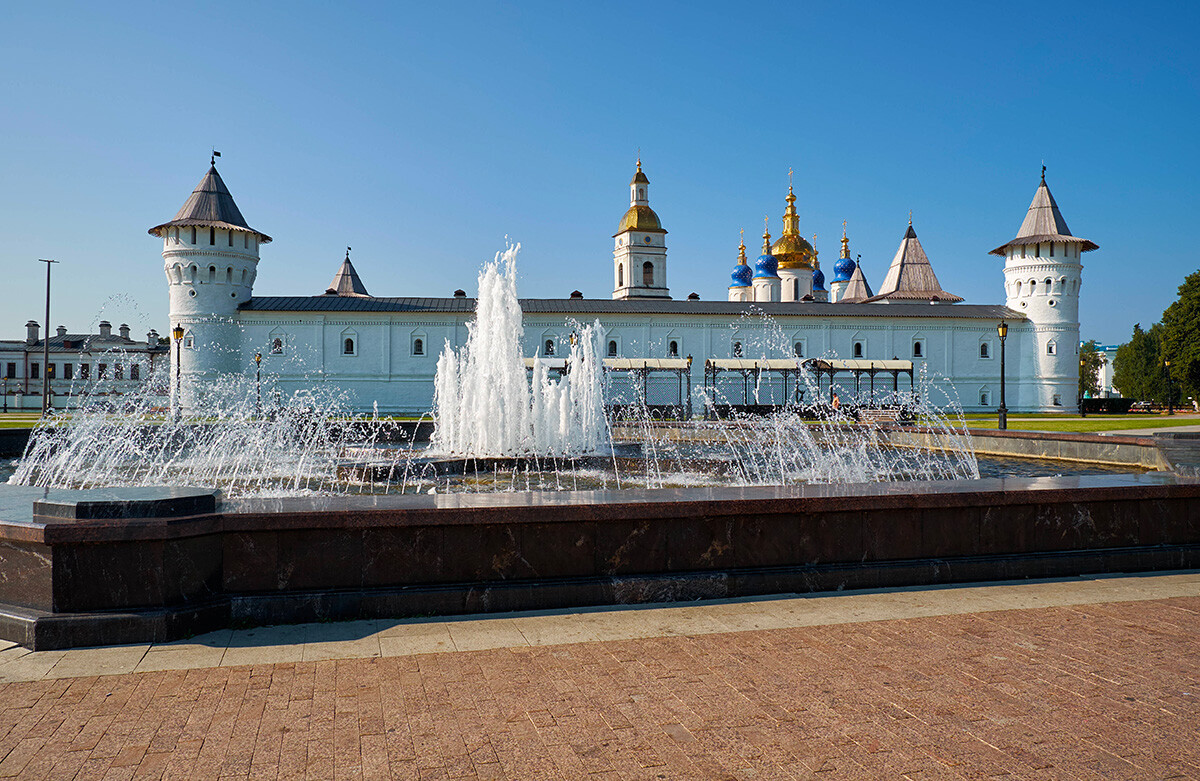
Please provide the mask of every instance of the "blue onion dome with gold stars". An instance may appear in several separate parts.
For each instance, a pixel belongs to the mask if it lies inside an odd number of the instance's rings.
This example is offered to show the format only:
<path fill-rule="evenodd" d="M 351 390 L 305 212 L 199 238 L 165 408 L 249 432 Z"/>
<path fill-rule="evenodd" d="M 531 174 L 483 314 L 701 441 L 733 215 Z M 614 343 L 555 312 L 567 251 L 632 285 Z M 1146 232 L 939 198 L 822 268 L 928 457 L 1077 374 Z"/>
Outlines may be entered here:
<path fill-rule="evenodd" d="M 825 290 L 825 276 L 823 272 L 819 267 L 813 270 L 813 290 Z"/>
<path fill-rule="evenodd" d="M 848 282 L 856 269 L 856 264 L 854 260 L 850 258 L 850 254 L 848 246 L 848 239 L 846 235 L 844 223 L 843 236 L 841 240 L 842 244 L 841 255 L 834 265 L 834 282 Z"/>
<path fill-rule="evenodd" d="M 783 218 L 783 233 L 770 249 L 770 253 L 776 258 L 778 268 L 787 269 L 813 269 L 814 249 L 799 233 L 798 213 L 795 207 L 796 198 L 791 185 L 789 185 L 789 192 L 786 198 L 787 205 Z"/>
<path fill-rule="evenodd" d="M 763 236 L 764 241 L 762 250 L 763 254 L 756 260 L 754 278 L 777 278 L 777 260 L 771 253 L 771 237 L 768 230 L 765 230 Z"/>
<path fill-rule="evenodd" d="M 747 287 L 751 285 L 752 271 L 748 264 L 745 248 L 744 239 L 739 246 L 739 251 L 738 262 L 734 270 L 731 275 L 731 288 L 742 287 Z"/>

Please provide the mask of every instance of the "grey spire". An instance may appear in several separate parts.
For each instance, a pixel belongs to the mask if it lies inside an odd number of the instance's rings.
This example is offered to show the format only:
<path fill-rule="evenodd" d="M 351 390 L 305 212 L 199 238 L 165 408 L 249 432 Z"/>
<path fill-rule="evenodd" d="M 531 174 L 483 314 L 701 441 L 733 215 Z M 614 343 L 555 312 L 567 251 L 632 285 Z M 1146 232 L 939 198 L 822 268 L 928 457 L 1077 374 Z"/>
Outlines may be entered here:
<path fill-rule="evenodd" d="M 365 287 L 350 260 L 350 248 L 347 247 L 345 259 L 326 291 L 326 295 L 361 297 L 370 297 Z"/>
<path fill-rule="evenodd" d="M 872 300 L 916 300 L 939 301 L 952 303 L 964 301 L 962 297 L 947 292 L 941 287 L 924 250 L 910 222 L 908 227 L 879 292 Z"/>
<path fill-rule="evenodd" d="M 257 234 L 261 243 L 271 242 L 270 237 L 250 227 L 245 220 L 214 165 L 210 165 L 209 170 L 172 220 L 149 229 L 151 235 L 161 236 L 163 230 L 170 227 L 191 226 L 215 227 L 249 232 Z"/>
<path fill-rule="evenodd" d="M 857 303 L 862 302 L 870 298 L 874 295 L 868 283 L 862 270 L 861 264 L 857 264 L 849 280 L 846 288 L 841 298 L 839 298 L 839 303 Z"/>
<path fill-rule="evenodd" d="M 1048 242 L 1068 243 L 1081 245 L 1081 251 L 1090 251 L 1100 248 L 1095 243 L 1072 235 L 1045 181 L 1045 170 L 1043 166 L 1042 178 L 1022 224 L 1015 239 L 993 250 L 990 254 L 1004 256 L 1008 247 Z"/>

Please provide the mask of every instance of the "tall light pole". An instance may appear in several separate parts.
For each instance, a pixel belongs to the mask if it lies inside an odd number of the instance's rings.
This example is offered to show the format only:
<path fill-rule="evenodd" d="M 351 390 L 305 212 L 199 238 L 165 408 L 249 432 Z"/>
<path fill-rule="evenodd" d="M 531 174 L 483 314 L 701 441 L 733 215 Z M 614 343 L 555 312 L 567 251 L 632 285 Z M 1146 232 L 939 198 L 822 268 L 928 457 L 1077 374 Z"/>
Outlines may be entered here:
<path fill-rule="evenodd" d="M 1081 417 L 1086 417 L 1086 412 L 1084 408 L 1084 392 L 1083 381 L 1084 369 L 1086 365 L 1085 359 L 1081 358 L 1080 361 L 1080 379 L 1078 387 L 1078 405 Z"/>
<path fill-rule="evenodd" d="M 173 413 L 173 417 L 177 420 L 181 417 L 181 389 L 180 384 L 181 362 L 181 346 L 184 335 L 184 329 L 180 324 L 176 324 L 172 330 L 172 337 L 174 341 L 176 350 L 175 371 L 175 396 Z"/>
<path fill-rule="evenodd" d="M 8 412 L 7 394 L 7 385 L 8 379 L 6 375 L 2 380 L 3 386 L 3 412 L 6 413 Z"/>
<path fill-rule="evenodd" d="M 1006 359 L 1005 342 L 1009 328 L 1007 322 L 1003 321 L 997 327 L 1000 343 L 1000 405 L 998 409 L 998 430 L 1007 430 L 1007 414 L 1005 390 L 1005 363 Z"/>
<path fill-rule="evenodd" d="M 256 418 L 261 418 L 261 368 L 262 356 L 261 352 L 256 352 L 254 357 L 256 365 Z"/>
<path fill-rule="evenodd" d="M 1170 372 L 1170 361 L 1165 359 L 1164 366 L 1166 371 L 1168 410 L 1168 415 L 1174 415 L 1172 387 Z"/>
<path fill-rule="evenodd" d="M 43 341 L 43 386 L 42 415 L 45 416 L 50 410 L 49 360 L 49 335 L 51 331 L 50 318 L 50 304 L 51 266 L 59 261 L 49 259 L 38 259 L 46 264 L 46 289 L 45 312 L 45 329 Z"/>

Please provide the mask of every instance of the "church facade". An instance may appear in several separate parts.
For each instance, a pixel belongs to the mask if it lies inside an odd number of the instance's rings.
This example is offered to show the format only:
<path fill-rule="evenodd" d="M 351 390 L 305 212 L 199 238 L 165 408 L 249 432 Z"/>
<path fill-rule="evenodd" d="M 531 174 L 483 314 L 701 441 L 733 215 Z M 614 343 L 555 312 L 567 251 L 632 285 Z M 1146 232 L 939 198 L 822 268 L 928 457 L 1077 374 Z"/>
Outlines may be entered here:
<path fill-rule="evenodd" d="M 1006 346 L 1006 403 L 1011 411 L 1075 411 L 1077 407 L 1081 254 L 1098 246 L 1071 234 L 1043 178 L 1015 238 L 991 252 L 1004 259 L 1004 304 L 972 304 L 942 289 L 911 222 L 876 293 L 851 255 L 846 234 L 828 287 L 815 250 L 799 233 L 799 218 L 790 186 L 779 239 L 764 231 L 762 253 L 751 267 L 742 242 L 725 301 L 675 300 L 669 295 L 666 232 L 650 204 L 649 181 L 639 162 L 630 186 L 630 203 L 614 236 L 614 287 L 611 299 L 523 299 L 525 355 L 552 359 L 567 353 L 574 323 L 601 322 L 609 359 L 691 359 L 691 387 L 703 388 L 708 359 L 836 358 L 869 361 L 912 361 L 915 371 L 969 411 L 992 411 L 1000 402 L 1000 322 L 1009 324 Z M 461 290 L 449 298 L 371 296 L 347 254 L 330 285 L 318 296 L 256 296 L 254 286 L 261 249 L 272 237 L 249 226 L 213 164 L 174 218 L 148 231 L 162 240 L 172 327 L 181 326 L 185 335 L 178 351 L 183 409 L 199 410 L 202 380 L 253 372 L 259 355 L 262 371 L 279 393 L 289 394 L 319 383 L 336 383 L 356 411 L 417 416 L 431 409 L 437 358 L 444 344 L 463 345 L 476 303 Z M 754 403 L 783 403 L 786 387 L 768 377 L 754 383 Z M 866 393 L 848 374 L 834 380 L 844 401 Z M 721 390 L 735 402 L 746 401 L 746 382 Z M 673 401 L 674 378 L 649 402 Z"/>

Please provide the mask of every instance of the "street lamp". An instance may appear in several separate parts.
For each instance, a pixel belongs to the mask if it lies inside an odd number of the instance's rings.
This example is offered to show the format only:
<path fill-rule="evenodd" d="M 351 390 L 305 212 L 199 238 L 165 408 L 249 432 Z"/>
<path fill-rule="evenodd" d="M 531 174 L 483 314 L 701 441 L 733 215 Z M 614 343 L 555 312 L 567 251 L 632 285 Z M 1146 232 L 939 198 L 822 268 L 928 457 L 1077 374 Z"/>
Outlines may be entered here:
<path fill-rule="evenodd" d="M 45 416 L 50 411 L 49 357 L 50 321 L 50 296 L 51 266 L 59 261 L 48 259 L 38 259 L 46 264 L 46 293 L 45 316 L 45 335 L 43 341 L 43 390 L 42 415 Z"/>
<path fill-rule="evenodd" d="M 1080 361 L 1080 380 L 1078 388 L 1078 405 L 1081 417 L 1086 418 L 1086 412 L 1084 408 L 1084 389 L 1082 381 L 1084 368 L 1086 364 L 1085 359 L 1081 358 Z"/>
<path fill-rule="evenodd" d="M 2 381 L 3 389 L 3 412 L 6 413 L 8 412 L 7 396 L 7 376 L 5 376 Z"/>
<path fill-rule="evenodd" d="M 1166 371 L 1168 410 L 1168 415 L 1174 415 L 1172 389 L 1170 371 L 1170 361 L 1165 359 L 1164 366 Z"/>
<path fill-rule="evenodd" d="M 184 335 L 184 329 L 180 324 L 176 324 L 173 328 L 171 333 L 176 347 L 175 384 L 175 399 L 174 418 L 178 420 L 181 413 L 181 395 L 180 384 L 181 362 L 181 346 Z"/>
<path fill-rule="evenodd" d="M 998 430 L 1007 430 L 1007 414 L 1005 390 L 1005 363 L 1006 359 L 1005 342 L 1009 328 L 1007 322 L 1003 321 L 997 327 L 1000 343 L 1000 405 L 998 409 Z"/>
<path fill-rule="evenodd" d="M 256 418 L 261 417 L 261 368 L 262 356 L 261 352 L 256 352 L 254 358 L 256 365 Z"/>

